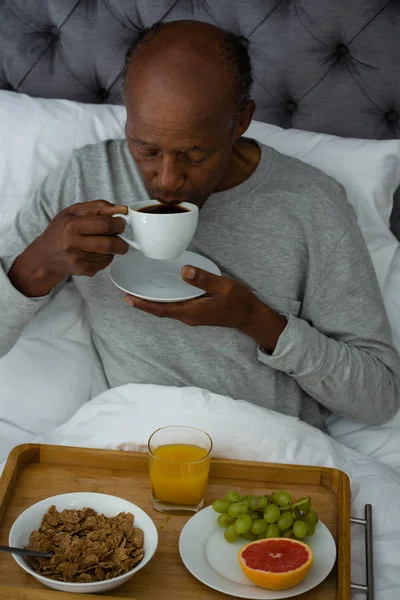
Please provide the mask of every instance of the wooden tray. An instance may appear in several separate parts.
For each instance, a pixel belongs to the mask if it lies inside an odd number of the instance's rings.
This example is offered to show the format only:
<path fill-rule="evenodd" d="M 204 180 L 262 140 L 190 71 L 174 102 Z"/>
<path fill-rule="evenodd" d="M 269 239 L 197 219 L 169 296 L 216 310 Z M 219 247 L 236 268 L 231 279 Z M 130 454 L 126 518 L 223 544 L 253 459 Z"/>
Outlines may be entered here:
<path fill-rule="evenodd" d="M 189 517 L 164 515 L 151 509 L 147 456 L 141 453 L 100 450 L 44 445 L 27 444 L 14 448 L 10 454 L 0 482 L 0 545 L 7 545 L 9 531 L 14 521 L 26 508 L 44 498 L 62 493 L 82 491 L 101 492 L 121 497 L 137 504 L 145 510 L 155 522 L 159 533 L 159 547 L 152 561 L 123 586 L 112 591 L 112 596 L 101 595 L 102 599 L 121 598 L 143 600 L 219 600 L 232 598 L 213 590 L 198 581 L 186 570 L 179 556 L 178 543 L 180 531 Z M 334 536 L 338 549 L 338 560 L 331 574 L 320 586 L 301 596 L 301 600 L 350 600 L 350 487 L 347 475 L 338 470 L 328 468 L 212 459 L 207 498 L 207 503 L 224 496 L 229 489 L 236 489 L 243 493 L 261 494 L 276 489 L 287 489 L 296 497 L 310 495 L 320 517 Z M 72 595 L 47 589 L 19 568 L 11 555 L 1 554 L 0 559 L 0 600 L 70 600 Z M 93 600 L 94 595 L 80 594 L 79 600 Z"/>

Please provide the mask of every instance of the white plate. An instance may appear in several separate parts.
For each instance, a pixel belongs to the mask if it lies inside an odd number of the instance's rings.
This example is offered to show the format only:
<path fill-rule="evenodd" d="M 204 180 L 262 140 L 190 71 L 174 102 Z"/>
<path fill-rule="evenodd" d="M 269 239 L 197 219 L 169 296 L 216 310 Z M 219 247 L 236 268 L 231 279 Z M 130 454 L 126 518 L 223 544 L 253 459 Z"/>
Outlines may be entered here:
<path fill-rule="evenodd" d="M 232 543 L 228 543 L 224 538 L 223 529 L 217 525 L 217 515 L 211 506 L 199 512 L 188 521 L 182 530 L 179 541 L 179 550 L 183 562 L 192 575 L 211 588 L 234 597 L 255 600 L 275 600 L 292 597 L 306 592 L 320 584 L 329 574 L 335 564 L 336 556 L 336 547 L 334 539 L 325 525 L 319 521 L 313 538 L 307 538 L 307 543 L 312 547 L 314 554 L 314 562 L 308 575 L 303 582 L 293 588 L 282 591 L 267 590 L 253 585 L 245 576 L 240 567 L 237 556 L 239 549 L 249 542 L 243 540 Z"/>
<path fill-rule="evenodd" d="M 210 260 L 196 253 L 186 251 L 176 260 L 155 260 L 147 257 L 139 251 L 135 251 L 114 259 L 110 271 L 111 279 L 116 286 L 123 291 L 143 299 L 159 302 L 179 302 L 195 298 L 204 295 L 204 291 L 188 284 L 181 279 L 181 270 L 183 266 L 189 264 L 220 276 L 221 272 L 217 265 Z"/>

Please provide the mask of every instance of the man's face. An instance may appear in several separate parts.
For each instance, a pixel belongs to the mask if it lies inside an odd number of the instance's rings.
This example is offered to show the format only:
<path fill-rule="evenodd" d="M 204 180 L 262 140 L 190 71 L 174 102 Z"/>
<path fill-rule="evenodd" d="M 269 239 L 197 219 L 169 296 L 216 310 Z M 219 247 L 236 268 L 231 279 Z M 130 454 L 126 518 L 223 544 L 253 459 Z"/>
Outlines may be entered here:
<path fill-rule="evenodd" d="M 227 109 L 221 109 L 222 102 L 217 108 L 204 93 L 197 94 L 195 90 L 179 89 L 169 89 L 155 81 L 147 85 L 141 85 L 139 89 L 127 92 L 127 111 L 126 136 L 130 151 L 140 170 L 146 187 L 150 196 L 166 204 L 174 204 L 185 201 L 201 206 L 217 186 L 225 172 L 230 161 L 236 131 L 231 103 L 227 104 Z"/>

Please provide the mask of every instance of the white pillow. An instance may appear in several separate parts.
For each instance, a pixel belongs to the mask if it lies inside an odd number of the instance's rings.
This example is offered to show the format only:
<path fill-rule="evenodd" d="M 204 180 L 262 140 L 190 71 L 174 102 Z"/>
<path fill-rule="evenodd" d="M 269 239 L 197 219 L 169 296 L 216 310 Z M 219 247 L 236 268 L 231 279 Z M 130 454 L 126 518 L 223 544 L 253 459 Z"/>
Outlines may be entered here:
<path fill-rule="evenodd" d="M 383 295 L 385 302 L 393 335 L 395 345 L 400 350 L 400 245 L 399 245 L 392 262 L 383 290 Z"/>
<path fill-rule="evenodd" d="M 82 104 L 65 100 L 41 99 L 9 91 L 0 91 L 0 236 L 5 233 L 22 205 L 30 201 L 36 189 L 48 173 L 58 165 L 68 160 L 74 149 L 110 138 L 123 137 L 125 109 L 119 106 Z"/>
<path fill-rule="evenodd" d="M 91 368 L 92 363 L 89 331 L 83 315 L 82 300 L 74 287 L 69 283 L 50 304 L 42 308 L 26 329 L 18 342 L 8 355 L 0 360 L 0 453 L 7 453 L 13 445 L 29 441 L 35 436 L 65 422 L 90 396 Z M 31 200 L 34 191 L 50 170 L 68 159 L 74 149 L 87 144 L 118 136 L 123 137 L 124 109 L 120 107 L 89 105 L 61 100 L 38 99 L 12 92 L 0 91 L 0 238 L 4 236 L 19 209 Z"/>
<path fill-rule="evenodd" d="M 0 360 L 0 429 L 6 430 L 7 423 L 23 431 L 23 438 L 19 440 L 14 436 L 17 443 L 25 441 L 24 429 L 37 436 L 66 421 L 89 399 L 92 363 L 89 328 L 85 318 L 83 301 L 74 285 L 69 282 L 47 306 L 43 307 L 25 329 L 19 341 L 9 353 Z"/>

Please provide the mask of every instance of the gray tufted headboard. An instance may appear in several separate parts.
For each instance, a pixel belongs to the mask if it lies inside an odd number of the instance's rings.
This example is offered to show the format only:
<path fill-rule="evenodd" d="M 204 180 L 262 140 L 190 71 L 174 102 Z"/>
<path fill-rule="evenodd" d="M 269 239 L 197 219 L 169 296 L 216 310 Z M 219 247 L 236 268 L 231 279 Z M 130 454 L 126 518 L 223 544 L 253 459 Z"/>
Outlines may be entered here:
<path fill-rule="evenodd" d="M 249 38 L 255 81 L 253 96 L 257 104 L 256 118 L 278 125 L 354 137 L 383 139 L 400 137 L 400 0 L 0 0 L 0 89 L 9 89 L 36 96 L 64 98 L 91 103 L 121 103 L 120 74 L 126 50 L 143 28 L 158 20 L 193 19 L 210 22 Z M 392 226 L 400 238 L 400 193 L 392 217 Z"/>

